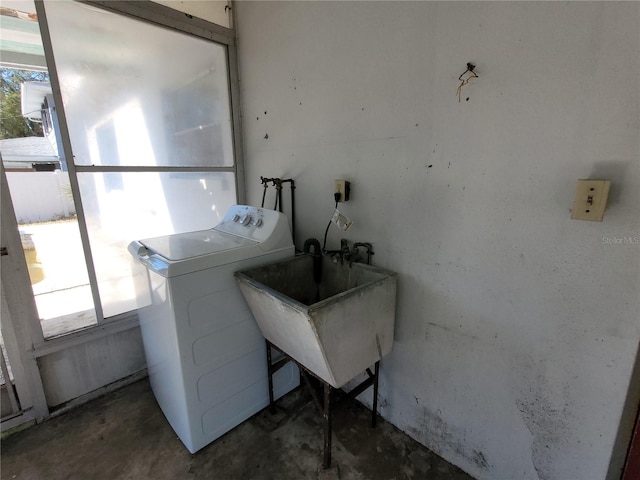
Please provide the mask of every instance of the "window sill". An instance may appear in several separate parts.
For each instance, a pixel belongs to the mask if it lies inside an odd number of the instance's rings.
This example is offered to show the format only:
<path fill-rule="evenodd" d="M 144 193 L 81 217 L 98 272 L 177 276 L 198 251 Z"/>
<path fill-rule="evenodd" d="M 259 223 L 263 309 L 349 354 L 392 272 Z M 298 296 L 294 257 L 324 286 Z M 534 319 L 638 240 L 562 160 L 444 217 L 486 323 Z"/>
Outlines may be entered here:
<path fill-rule="evenodd" d="M 57 352 L 74 346 L 83 344 L 110 335 L 131 329 L 139 326 L 139 320 L 137 312 L 133 311 L 115 317 L 99 325 L 89 327 L 82 330 L 55 337 L 33 345 L 33 348 L 28 352 L 32 358 L 37 358 Z"/>

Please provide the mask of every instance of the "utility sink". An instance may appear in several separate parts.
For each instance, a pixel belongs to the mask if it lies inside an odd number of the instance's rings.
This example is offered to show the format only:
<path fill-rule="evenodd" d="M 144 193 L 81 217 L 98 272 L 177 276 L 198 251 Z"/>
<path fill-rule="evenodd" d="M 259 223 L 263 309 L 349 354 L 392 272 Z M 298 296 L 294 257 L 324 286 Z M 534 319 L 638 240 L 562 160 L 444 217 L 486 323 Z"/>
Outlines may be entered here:
<path fill-rule="evenodd" d="M 329 257 L 315 258 L 310 255 L 303 255 L 282 262 L 238 272 L 235 275 L 241 290 L 265 338 L 274 345 L 330 385 L 339 388 L 391 352 L 394 332 L 397 279 L 395 273 L 362 263 L 334 262 Z M 318 262 L 314 273 L 314 260 Z M 317 268 L 321 264 L 321 275 Z"/>

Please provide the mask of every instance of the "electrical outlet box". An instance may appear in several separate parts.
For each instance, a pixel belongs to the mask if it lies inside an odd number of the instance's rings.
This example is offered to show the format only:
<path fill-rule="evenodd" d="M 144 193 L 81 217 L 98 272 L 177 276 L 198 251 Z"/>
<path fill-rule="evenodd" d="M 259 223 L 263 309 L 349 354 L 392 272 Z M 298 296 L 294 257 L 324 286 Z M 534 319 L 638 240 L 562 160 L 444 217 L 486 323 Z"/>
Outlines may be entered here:
<path fill-rule="evenodd" d="M 571 216 L 572 219 L 592 221 L 597 221 L 602 222 L 610 187 L 610 180 L 600 180 L 582 179 L 578 181 Z"/>
<path fill-rule="evenodd" d="M 340 193 L 340 198 L 339 202 L 343 203 L 349 200 L 350 194 L 350 182 L 345 180 L 335 180 L 335 193 Z"/>

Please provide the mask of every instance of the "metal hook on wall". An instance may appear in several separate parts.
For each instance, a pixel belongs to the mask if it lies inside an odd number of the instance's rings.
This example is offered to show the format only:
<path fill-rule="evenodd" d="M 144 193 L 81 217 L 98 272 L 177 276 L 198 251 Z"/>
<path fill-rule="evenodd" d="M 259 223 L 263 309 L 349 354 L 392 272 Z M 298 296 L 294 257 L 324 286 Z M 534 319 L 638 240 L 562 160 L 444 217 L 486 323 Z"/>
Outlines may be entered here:
<path fill-rule="evenodd" d="M 475 71 L 476 66 L 471 63 L 467 63 L 467 68 L 459 77 L 460 83 L 457 89 L 457 93 L 458 101 L 461 102 L 461 93 L 462 87 L 468 84 L 471 79 L 475 78 L 479 78 Z"/>

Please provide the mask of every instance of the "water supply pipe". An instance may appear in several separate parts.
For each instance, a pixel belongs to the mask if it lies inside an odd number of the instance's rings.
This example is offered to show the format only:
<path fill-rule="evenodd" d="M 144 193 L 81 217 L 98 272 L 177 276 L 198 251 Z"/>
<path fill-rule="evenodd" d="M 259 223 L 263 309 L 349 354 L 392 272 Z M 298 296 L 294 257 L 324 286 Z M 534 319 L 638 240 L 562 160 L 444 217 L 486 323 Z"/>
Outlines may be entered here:
<path fill-rule="evenodd" d="M 304 242 L 303 251 L 304 254 L 311 254 L 311 247 L 313 247 L 313 269 L 314 281 L 317 285 L 321 282 L 322 276 L 322 253 L 320 244 L 318 240 L 314 238 L 309 238 Z"/>
<path fill-rule="evenodd" d="M 273 209 L 283 212 L 282 199 L 282 184 L 286 183 L 290 183 L 291 203 L 291 221 L 292 239 L 295 246 L 295 197 L 294 192 L 296 187 L 293 179 L 268 178 L 260 176 L 263 187 L 262 206 L 264 209 L 265 200 L 269 182 L 276 188 L 276 193 L 275 204 Z"/>

